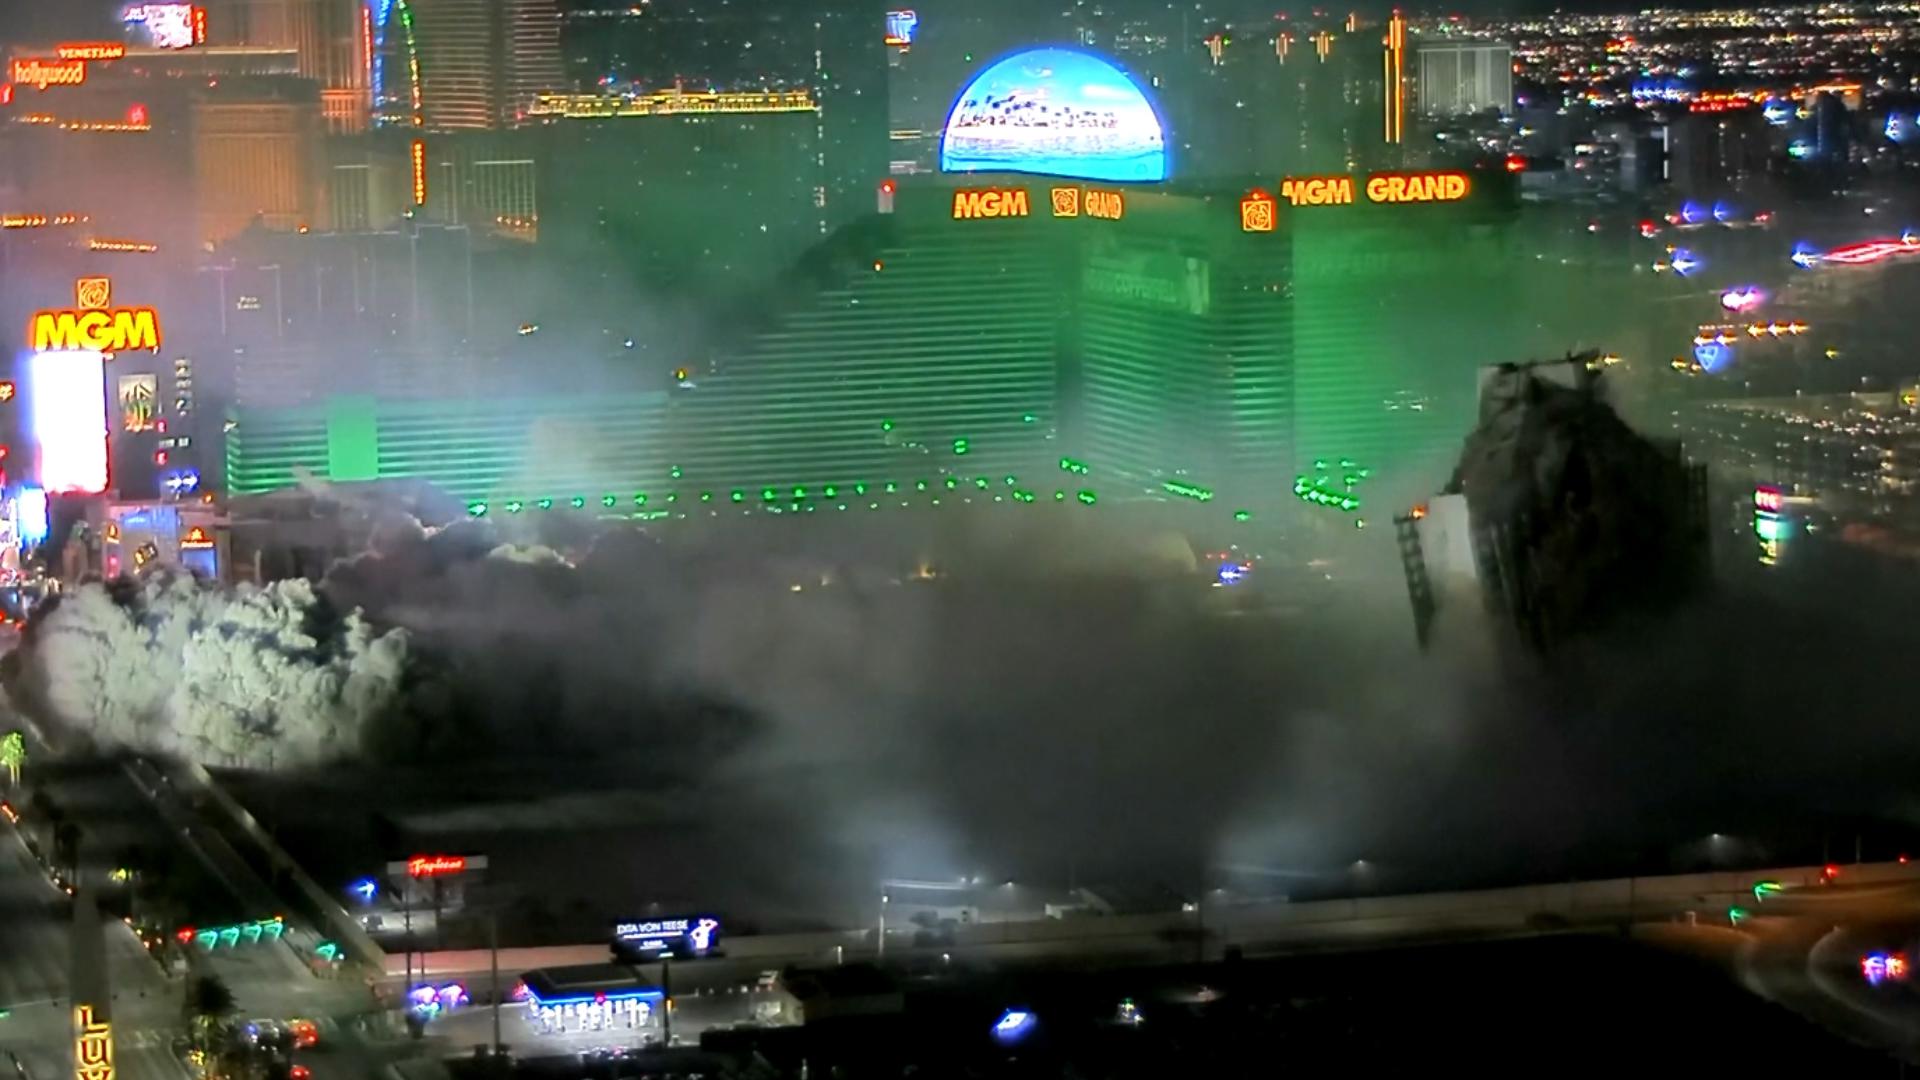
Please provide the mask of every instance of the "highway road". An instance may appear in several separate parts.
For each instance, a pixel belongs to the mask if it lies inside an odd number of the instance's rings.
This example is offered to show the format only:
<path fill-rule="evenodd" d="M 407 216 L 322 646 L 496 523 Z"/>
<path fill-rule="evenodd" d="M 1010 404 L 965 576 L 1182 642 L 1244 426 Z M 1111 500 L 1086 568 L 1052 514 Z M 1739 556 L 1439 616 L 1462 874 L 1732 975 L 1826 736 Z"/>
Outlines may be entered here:
<path fill-rule="evenodd" d="M 1790 889 L 1755 906 L 1756 916 L 1742 925 L 1746 935 L 1732 955 L 1735 975 L 1752 991 L 1853 1042 L 1882 1049 L 1910 1064 L 1920 1064 L 1920 1011 L 1914 1008 L 1914 991 L 1906 980 L 1891 980 L 1878 986 L 1867 983 L 1860 962 L 1868 952 L 1902 952 L 1910 965 L 1917 959 L 1909 947 L 1920 935 L 1920 884 L 1895 883 L 1850 887 L 1842 885 Z"/>
<path fill-rule="evenodd" d="M 136 851 L 203 899 L 202 923 L 278 915 L 273 895 L 233 851 L 210 816 L 154 784 L 135 764 L 96 758 L 55 758 L 36 744 L 26 772 L 30 789 L 50 797 L 81 830 L 79 883 L 106 896 L 117 891 L 110 878 L 117 862 Z M 20 824 L 0 820 L 0 1004 L 11 1013 L 0 1021 L 0 1045 L 16 1055 L 35 1080 L 68 1075 L 71 900 L 28 850 L 27 837 L 40 835 L 30 811 Z M 357 980 L 316 977 L 287 943 L 262 942 L 193 954 L 192 973 L 217 975 L 230 986 L 241 1017 L 311 1017 L 328 1021 L 328 1049 L 307 1062 L 317 1080 L 346 1080 L 373 1075 L 387 1050 L 358 1037 L 353 1026 L 331 1021 L 373 1009 L 369 989 Z M 109 917 L 104 928 L 117 1064 L 127 1080 L 180 1080 L 188 1074 L 172 1046 L 180 1031 L 185 978 L 165 972 L 124 923 Z M 14 794 L 24 810 L 33 805 L 24 791 Z"/>
<path fill-rule="evenodd" d="M 68 1054 L 71 1025 L 69 991 L 72 963 L 71 899 L 53 882 L 28 850 L 18 827 L 0 820 L 0 959 L 0 1006 L 11 1011 L 0 1023 L 0 1043 L 16 1056 L 35 1080 L 71 1075 Z M 116 1063 L 127 1080 L 181 1080 L 186 1072 L 173 1056 L 169 1043 L 178 1029 L 179 993 L 128 928 L 109 918 L 103 928 L 109 980 L 114 988 L 112 1006 Z M 120 798 L 109 770 L 75 770 L 49 778 L 75 819 L 95 817 L 93 811 Z M 82 878 L 106 875 L 110 848 L 105 844 L 82 849 Z M 102 836 L 113 839 L 120 831 L 101 819 Z"/>
<path fill-rule="evenodd" d="M 1858 979 L 1858 951 L 1868 942 L 1920 931 L 1920 867 L 1885 864 L 1850 869 L 1847 886 L 1814 885 L 1819 867 L 1571 883 L 1476 892 L 1205 909 L 1181 913 L 1000 923 L 965 928 L 945 945 L 914 945 L 910 931 L 889 936 L 885 963 L 905 975 L 956 968 L 1091 967 L 1217 960 L 1230 946 L 1249 958 L 1328 948 L 1370 947 L 1397 941 L 1512 935 L 1549 925 L 1612 926 L 1635 921 L 1725 922 L 1729 906 L 1753 904 L 1736 972 L 1750 988 L 1849 1037 L 1920 1061 L 1920 1023 Z M 47 791 L 82 829 L 80 881 L 103 884 L 124 851 L 140 850 L 207 884 L 225 920 L 267 917 L 278 901 L 241 852 L 250 842 L 218 811 L 139 763 L 82 758 L 50 762 L 44 752 L 29 767 L 29 782 Z M 220 975 L 232 988 L 242 1017 L 311 1017 L 324 1023 L 324 1047 L 301 1057 L 317 1080 L 377 1076 L 388 1061 L 419 1054 L 465 1054 L 492 1041 L 491 1016 L 481 1005 L 436 1020 L 423 1042 L 397 1038 L 384 1024 L 354 1024 L 377 1009 L 372 993 L 358 978 L 317 975 L 288 942 L 195 952 L 193 969 Z M 22 829 L 0 819 L 0 1008 L 0 1047 L 15 1053 L 36 1080 L 64 1075 L 68 1041 L 69 902 L 23 845 Z M 675 967 L 676 1034 L 691 1041 L 709 1026 L 749 1020 L 757 997 L 745 988 L 765 969 L 877 960 L 870 929 L 779 937 L 731 937 L 724 943 L 729 956 Z M 113 921 L 105 931 L 119 1068 L 131 1080 L 182 1080 L 187 1075 L 170 1048 L 180 1024 L 181 979 L 165 974 L 125 927 Z M 508 1006 L 502 1016 L 502 1039 L 522 1058 L 634 1043 L 639 1037 L 597 1034 L 541 1038 L 527 1025 L 521 1006 Z M 486 953 L 434 953 L 431 967 L 437 976 L 460 976 L 480 997 Z M 1763 903 L 1750 896 L 1753 881 L 1777 876 L 1791 887 Z M 503 984 L 529 967 L 580 960 L 533 961 L 525 954 L 502 961 Z M 604 963 L 604 944 L 526 953 L 580 953 Z"/>

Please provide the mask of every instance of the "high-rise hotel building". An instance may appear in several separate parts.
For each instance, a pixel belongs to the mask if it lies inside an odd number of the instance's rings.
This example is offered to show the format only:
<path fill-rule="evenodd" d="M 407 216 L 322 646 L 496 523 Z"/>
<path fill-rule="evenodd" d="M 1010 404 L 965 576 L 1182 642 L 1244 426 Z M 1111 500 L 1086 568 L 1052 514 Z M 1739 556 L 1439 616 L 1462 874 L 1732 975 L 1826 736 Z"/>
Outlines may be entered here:
<path fill-rule="evenodd" d="M 554 0 L 373 0 L 370 17 L 374 54 L 372 67 L 373 105 L 377 124 L 435 131 L 490 129 L 518 126 L 525 121 L 537 95 L 567 88 L 559 48 L 560 19 Z"/>
<path fill-rule="evenodd" d="M 700 516 L 1030 503 L 1079 505 L 1145 499 L 1197 499 L 1219 515 L 1295 508 L 1294 479 L 1318 462 L 1359 461 L 1389 482 L 1424 491 L 1440 481 L 1473 417 L 1476 371 L 1491 360 L 1521 358 L 1504 315 L 1518 263 L 1510 247 L 1514 181 L 1504 170 L 1408 172 L 1364 169 L 1191 181 L 1170 170 L 1156 111 L 1128 76 L 1093 56 L 1058 51 L 1000 61 L 998 78 L 1065 72 L 1076 89 L 1094 85 L 1069 130 L 1020 123 L 1037 89 L 979 79 L 958 98 L 973 111 L 946 124 L 942 174 L 876 179 L 870 213 L 814 245 L 722 326 L 655 362 L 624 365 L 631 385 L 507 394 L 487 380 L 465 380 L 465 391 L 250 409 L 238 417 L 227 478 L 236 492 L 270 489 L 292 475 L 430 480 L 484 513 L 580 508 L 596 513 Z"/>

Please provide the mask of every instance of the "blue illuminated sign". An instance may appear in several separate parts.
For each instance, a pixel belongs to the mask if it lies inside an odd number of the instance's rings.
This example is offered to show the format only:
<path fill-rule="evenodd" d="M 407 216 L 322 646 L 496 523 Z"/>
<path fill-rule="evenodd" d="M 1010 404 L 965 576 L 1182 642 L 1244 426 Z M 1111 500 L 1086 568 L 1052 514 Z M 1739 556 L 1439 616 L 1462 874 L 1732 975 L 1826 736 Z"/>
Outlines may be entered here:
<path fill-rule="evenodd" d="M 1734 358 L 1733 346 L 1717 342 L 1706 342 L 1695 345 L 1694 352 L 1695 359 L 1707 373 L 1716 373 L 1728 365 Z"/>
<path fill-rule="evenodd" d="M 15 522 L 20 540 L 28 546 L 38 545 L 47 539 L 50 529 L 47 493 L 39 487 L 27 486 L 20 490 L 15 503 Z"/>
<path fill-rule="evenodd" d="M 996 1040 L 1006 1044 L 1020 1041 L 1030 1034 L 1037 1021 L 1031 1012 L 1021 1009 L 1007 1009 L 993 1026 L 993 1035 Z"/>
<path fill-rule="evenodd" d="M 371 61 L 372 97 L 376 111 L 380 106 L 384 88 L 384 56 L 388 23 L 395 0 L 374 0 L 370 16 L 375 36 Z"/>
<path fill-rule="evenodd" d="M 1664 80 L 1644 80 L 1635 82 L 1631 89 L 1631 95 L 1636 102 L 1664 101 L 1669 102 L 1684 102 L 1694 97 L 1694 90 L 1686 83 L 1677 79 L 1669 78 Z"/>
<path fill-rule="evenodd" d="M 631 989 L 579 994 L 552 998 L 544 998 L 530 986 L 526 990 L 526 1000 L 537 1009 L 556 1008 L 571 1005 L 602 1004 L 632 1001 L 651 1003 L 663 1000 L 664 993 L 657 989 Z"/>
<path fill-rule="evenodd" d="M 653 955 L 667 954 L 700 956 L 708 953 L 718 940 L 722 928 L 719 920 L 705 915 L 659 919 L 625 921 L 616 924 L 614 934 L 616 947 L 624 951 Z"/>
<path fill-rule="evenodd" d="M 891 10 L 886 13 L 886 31 L 885 44 L 892 46 L 907 46 L 913 42 L 918 22 L 917 12 L 910 10 Z"/>
<path fill-rule="evenodd" d="M 1163 123 L 1150 100 L 1130 76 L 1111 62 L 1083 50 L 1049 47 L 1020 52 L 991 64 L 962 90 L 947 117 L 940 153 L 940 169 L 945 172 L 1015 172 L 1112 182 L 1159 182 L 1169 178 L 1169 159 Z"/>

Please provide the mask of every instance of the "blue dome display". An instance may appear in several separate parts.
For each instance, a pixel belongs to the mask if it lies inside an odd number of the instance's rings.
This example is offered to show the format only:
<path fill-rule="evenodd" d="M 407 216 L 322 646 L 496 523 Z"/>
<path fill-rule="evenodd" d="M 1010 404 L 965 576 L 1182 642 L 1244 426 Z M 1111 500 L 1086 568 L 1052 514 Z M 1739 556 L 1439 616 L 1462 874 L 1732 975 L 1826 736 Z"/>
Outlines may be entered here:
<path fill-rule="evenodd" d="M 1112 182 L 1154 182 L 1167 180 L 1170 169 L 1162 121 L 1143 90 L 1118 66 L 1092 53 L 1066 48 L 1038 48 L 1011 55 L 988 66 L 960 94 L 948 116 L 939 154 L 942 172 L 1019 172 Z"/>

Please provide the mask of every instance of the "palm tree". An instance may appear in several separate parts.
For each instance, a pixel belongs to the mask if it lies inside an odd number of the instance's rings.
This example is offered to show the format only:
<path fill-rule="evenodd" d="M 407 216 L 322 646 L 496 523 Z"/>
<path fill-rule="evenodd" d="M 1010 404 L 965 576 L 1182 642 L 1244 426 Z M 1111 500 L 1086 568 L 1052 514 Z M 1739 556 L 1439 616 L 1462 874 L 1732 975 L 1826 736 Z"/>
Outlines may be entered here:
<path fill-rule="evenodd" d="M 64 869 L 69 882 L 77 880 L 81 831 L 78 825 L 63 819 L 54 827 L 54 859 L 57 869 Z"/>
<path fill-rule="evenodd" d="M 27 758 L 27 754 L 22 733 L 18 730 L 9 732 L 0 739 L 0 766 L 7 769 L 11 786 L 18 786 L 20 779 L 20 772 Z"/>
<path fill-rule="evenodd" d="M 210 1059 L 217 1056 L 222 1041 L 219 1037 L 226 1021 L 237 1009 L 232 991 L 220 977 L 213 975 L 197 976 L 188 983 L 183 1008 L 183 1014 L 193 1048 Z"/>

